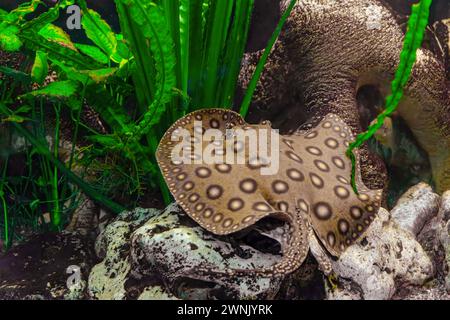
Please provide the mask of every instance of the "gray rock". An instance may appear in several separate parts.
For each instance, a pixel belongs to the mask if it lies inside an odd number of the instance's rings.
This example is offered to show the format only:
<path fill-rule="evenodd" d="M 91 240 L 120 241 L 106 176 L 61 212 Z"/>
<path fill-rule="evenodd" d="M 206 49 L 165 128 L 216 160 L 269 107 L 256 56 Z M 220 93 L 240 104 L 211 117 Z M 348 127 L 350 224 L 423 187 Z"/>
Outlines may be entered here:
<path fill-rule="evenodd" d="M 440 196 L 433 192 L 430 186 L 424 183 L 421 183 L 409 189 L 398 201 L 396 206 L 391 211 L 392 220 L 396 222 L 401 228 L 410 232 L 415 236 L 421 231 L 427 221 L 430 221 L 433 217 L 437 215 L 440 205 Z"/>
<path fill-rule="evenodd" d="M 116 220 L 107 226 L 97 239 L 95 246 L 95 250 L 98 257 L 103 258 L 102 262 L 93 267 L 89 276 L 88 285 L 88 291 L 91 298 L 103 300 L 118 300 L 127 298 L 127 292 L 125 284 L 131 276 L 132 272 L 130 261 L 130 234 L 139 226 L 151 217 L 159 213 L 159 211 L 154 209 L 144 210 L 146 209 L 137 209 L 131 212 L 126 212 L 117 217 Z"/>
<path fill-rule="evenodd" d="M 445 287 L 450 294 L 450 191 L 446 191 L 442 196 L 441 208 L 440 209 L 435 223 L 436 227 L 436 234 L 440 244 L 442 246 L 444 258 L 443 265 L 443 273 L 446 274 L 444 281 L 445 281 Z"/>
<path fill-rule="evenodd" d="M 182 220 L 190 221 L 176 204 L 170 206 L 161 214 L 149 220 L 141 227 L 134 232 L 131 238 L 132 248 L 132 259 L 137 271 L 145 275 L 156 272 L 162 276 L 166 282 L 172 284 L 174 290 L 180 290 L 175 286 L 180 279 L 191 278 L 215 285 L 212 289 L 204 290 L 202 298 L 208 297 L 220 287 L 222 292 L 230 297 L 242 299 L 271 298 L 278 292 L 281 282 L 275 279 L 265 278 L 258 278 L 250 276 L 237 278 L 203 277 L 192 273 L 198 267 L 207 265 L 212 267 L 216 270 L 224 270 L 229 268 L 246 269 L 262 268 L 272 265 L 278 260 L 279 256 L 263 253 L 249 246 L 241 246 L 248 258 L 239 257 L 230 243 L 218 239 L 197 225 L 186 225 Z M 186 292 L 180 294 L 186 296 Z"/>
<path fill-rule="evenodd" d="M 126 222 L 120 221 L 115 221 L 101 234 L 96 244 L 96 251 L 99 256 L 104 256 L 104 260 L 92 268 L 89 278 L 89 294 L 93 299 L 108 300 L 124 299 L 126 295 L 125 284 L 131 268 L 127 254 L 121 255 L 122 250 L 128 246 L 128 235 L 130 231 L 130 227 Z"/>
<path fill-rule="evenodd" d="M 426 253 L 410 232 L 405 231 L 396 224 L 385 209 L 381 208 L 377 217 L 368 230 L 366 234 L 365 240 L 350 247 L 346 250 L 337 262 L 333 262 L 333 269 L 340 278 L 351 280 L 362 293 L 362 299 L 390 299 L 398 286 L 405 284 L 422 285 L 429 279 L 433 277 L 434 271 L 433 265 Z M 329 299 L 345 295 L 355 297 L 359 293 L 351 292 L 350 293 L 330 294 Z"/>
<path fill-rule="evenodd" d="M 140 295 L 138 299 L 139 300 L 180 300 L 175 297 L 175 296 L 168 292 L 167 291 L 166 289 L 161 286 L 152 286 L 144 289 L 144 290 Z"/>
<path fill-rule="evenodd" d="M 251 273 L 247 278 L 223 278 L 201 277 L 191 272 L 198 266 L 209 265 L 217 270 L 231 268 L 245 268 L 249 269 L 268 266 L 275 263 L 281 256 L 261 252 L 249 246 L 240 245 L 245 257 L 241 259 L 232 244 L 209 233 L 189 219 L 176 204 L 172 204 L 163 211 L 139 209 L 122 214 L 101 233 L 96 242 L 96 254 L 104 260 L 94 267 L 89 275 L 88 291 L 92 299 L 130 299 L 130 283 L 137 282 L 143 284 L 137 288 L 138 292 L 137 299 L 174 299 L 178 298 L 189 299 L 201 299 L 224 297 L 244 299 L 273 298 L 280 288 L 281 280 L 251 277 Z M 163 280 L 161 284 L 155 284 L 155 278 Z M 163 285 L 168 285 L 168 289 Z"/>
<path fill-rule="evenodd" d="M 142 284 L 135 287 L 137 299 L 196 299 L 227 298 L 250 299 L 263 298 L 270 299 L 276 297 L 283 285 L 280 280 L 249 276 L 236 278 L 200 276 L 194 272 L 197 267 L 209 266 L 217 270 L 232 268 L 248 269 L 265 267 L 273 264 L 279 259 L 279 255 L 261 252 L 239 241 L 240 251 L 226 238 L 213 235 L 194 223 L 175 203 L 162 211 L 139 209 L 122 214 L 101 233 L 96 243 L 96 252 L 104 260 L 94 267 L 89 278 L 89 292 L 91 297 L 101 299 L 130 299 L 130 283 Z M 448 248 L 448 223 L 445 219 L 450 215 L 450 192 L 443 195 L 441 209 L 438 211 L 440 199 L 427 185 L 419 184 L 403 196 L 394 210 L 395 217 L 382 208 L 361 242 L 349 247 L 338 260 L 332 262 L 333 269 L 338 278 L 338 286 L 327 290 L 327 299 L 415 299 L 430 297 L 445 297 L 444 282 L 439 281 L 431 287 L 423 285 L 434 276 L 436 270 L 433 261 L 415 237 L 429 236 Z M 277 239 L 277 228 L 269 232 L 261 225 L 253 230 L 270 238 Z"/>

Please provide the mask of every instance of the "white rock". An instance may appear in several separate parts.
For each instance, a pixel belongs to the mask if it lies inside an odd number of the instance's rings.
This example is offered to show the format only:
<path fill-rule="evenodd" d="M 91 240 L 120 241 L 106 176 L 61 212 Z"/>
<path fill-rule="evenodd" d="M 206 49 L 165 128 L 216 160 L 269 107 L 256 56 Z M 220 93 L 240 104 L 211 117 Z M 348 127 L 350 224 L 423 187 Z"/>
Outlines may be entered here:
<path fill-rule="evenodd" d="M 262 253 L 248 246 L 241 246 L 251 258 L 244 259 L 237 256 L 230 243 L 219 240 L 198 226 L 184 226 L 180 221 L 180 216 L 184 215 L 177 205 L 171 205 L 161 214 L 149 220 L 132 234 L 132 253 L 133 265 L 140 266 L 146 266 L 146 270 L 140 269 L 141 274 L 156 272 L 163 277 L 170 283 L 174 283 L 181 278 L 194 278 L 215 284 L 222 287 L 224 291 L 240 299 L 271 298 L 279 289 L 280 281 L 275 279 L 256 277 L 240 277 L 236 278 L 222 277 L 202 277 L 192 272 L 198 267 L 207 265 L 216 270 L 224 270 L 229 268 L 246 269 L 262 268 L 274 264 L 280 257 Z"/>
<path fill-rule="evenodd" d="M 345 251 L 337 262 L 333 262 L 333 269 L 340 278 L 349 279 L 360 288 L 364 299 L 390 299 L 394 293 L 397 286 L 404 283 L 420 285 L 433 276 L 434 272 L 433 265 L 424 250 L 411 233 L 404 230 L 391 220 L 389 212 L 381 207 L 377 218 L 367 230 L 365 244 L 358 243 L 350 247 Z M 348 296 L 355 296 L 355 293 L 347 293 Z M 332 294 L 329 298 L 333 298 Z"/>
<path fill-rule="evenodd" d="M 179 300 L 171 294 L 166 291 L 165 289 L 160 286 L 155 286 L 151 287 L 145 288 L 138 298 L 138 300 Z"/>
<path fill-rule="evenodd" d="M 126 222 L 120 221 L 116 221 L 106 228 L 98 240 L 96 246 L 97 255 L 106 257 L 102 262 L 93 267 L 89 276 L 89 281 L 88 292 L 92 298 L 103 300 L 117 300 L 124 299 L 126 294 L 125 285 L 131 266 L 127 257 L 121 257 L 121 248 L 127 245 L 129 239 L 127 235 L 130 231 L 130 227 Z M 106 248 L 102 247 L 106 244 Z"/>
<path fill-rule="evenodd" d="M 130 244 L 130 235 L 133 230 L 144 222 L 149 218 L 158 214 L 160 210 L 150 209 L 137 209 L 131 212 L 125 212 L 119 216 L 116 220 L 107 226 L 97 239 L 95 246 L 96 253 L 99 257 L 104 258 L 102 262 L 93 267 L 89 276 L 88 285 L 88 292 L 92 298 L 103 300 L 115 300 L 124 299 L 126 295 L 125 283 L 129 278 L 132 271 L 129 252 Z"/>
<path fill-rule="evenodd" d="M 433 217 L 437 215 L 440 205 L 440 198 L 438 194 L 434 193 L 431 187 L 425 183 L 421 183 L 409 189 L 398 201 L 396 206 L 391 211 L 392 220 L 396 222 L 401 228 L 410 232 L 415 236 L 422 230 L 426 222 L 430 221 Z"/>
<path fill-rule="evenodd" d="M 444 250 L 446 267 L 444 265 L 444 269 L 447 269 L 447 275 L 445 279 L 445 285 L 446 289 L 450 294 L 450 191 L 446 191 L 442 196 L 441 207 L 438 214 L 437 219 L 437 231 L 439 240 Z"/>

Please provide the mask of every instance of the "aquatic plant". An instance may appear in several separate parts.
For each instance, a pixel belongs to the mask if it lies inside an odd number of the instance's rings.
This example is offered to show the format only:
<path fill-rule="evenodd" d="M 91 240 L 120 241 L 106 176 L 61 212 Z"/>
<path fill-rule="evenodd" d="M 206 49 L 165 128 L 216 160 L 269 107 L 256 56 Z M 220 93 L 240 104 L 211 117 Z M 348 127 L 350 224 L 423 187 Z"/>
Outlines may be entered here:
<path fill-rule="evenodd" d="M 362 133 L 357 136 L 355 141 L 351 143 L 346 153 L 352 162 L 352 167 L 351 180 L 354 191 L 358 193 L 355 181 L 356 159 L 353 150 L 360 147 L 363 143 L 370 139 L 382 126 L 386 118 L 395 112 L 403 96 L 404 90 L 411 75 L 413 66 L 416 60 L 416 56 L 417 50 L 421 47 L 425 32 L 428 22 L 432 0 L 423 0 L 412 6 L 412 12 L 408 22 L 408 26 L 404 41 L 403 48 L 401 52 L 399 65 L 396 72 L 395 77 L 391 85 L 391 94 L 386 98 L 385 109 L 377 118 L 376 122 L 369 126 L 366 132 Z"/>
<path fill-rule="evenodd" d="M 52 205 L 52 223 L 56 229 L 62 226 L 61 215 L 64 195 L 71 189 L 65 183 L 72 183 L 89 196 L 115 213 L 124 209 L 115 199 L 119 190 L 128 190 L 140 197 L 145 189 L 159 186 L 167 203 L 171 199 L 157 167 L 154 156 L 159 140 L 168 127 L 176 120 L 192 110 L 214 106 L 229 108 L 232 106 L 242 57 L 244 52 L 254 1 L 180 0 L 115 0 L 122 33 L 117 34 L 98 13 L 89 8 L 85 0 L 61 0 L 48 9 L 42 1 L 32 0 L 9 12 L 0 10 L 0 50 L 25 53 L 31 68 L 15 69 L 2 66 L 0 70 L 22 94 L 18 100 L 11 96 L 1 98 L 0 111 L 2 122 L 6 121 L 31 144 L 34 153 L 44 162 L 47 175 L 42 178 L 50 183 L 50 194 L 46 196 Z M 82 28 L 89 42 L 75 43 L 62 28 L 55 25 L 61 10 L 78 3 L 82 10 Z M 92 144 L 83 149 L 83 158 L 76 158 L 74 146 L 65 164 L 59 158 L 57 144 L 62 138 L 59 122 L 65 112 L 73 123 L 71 142 L 75 146 L 80 138 Z M 44 126 L 43 119 L 34 118 L 32 109 L 44 105 L 53 111 L 57 125 L 53 128 L 55 145 L 52 149 L 41 137 L 30 131 L 30 122 Z M 75 162 L 96 169 L 104 174 L 95 185 L 72 172 Z M 86 105 L 92 108 L 106 127 L 106 132 L 100 132 L 81 120 L 81 116 Z M 56 71 L 57 79 L 51 83 L 44 82 L 50 70 Z M 17 112 L 25 104 L 34 106 L 30 109 Z M 2 205 L 5 216 L 5 235 L 7 230 L 6 206 Z M 38 15 L 34 14 L 38 8 L 46 10 Z M 117 176 L 121 177 L 116 184 L 110 182 Z M 134 201 L 126 204 L 133 207 Z M 117 186 L 122 183 L 128 187 Z"/>

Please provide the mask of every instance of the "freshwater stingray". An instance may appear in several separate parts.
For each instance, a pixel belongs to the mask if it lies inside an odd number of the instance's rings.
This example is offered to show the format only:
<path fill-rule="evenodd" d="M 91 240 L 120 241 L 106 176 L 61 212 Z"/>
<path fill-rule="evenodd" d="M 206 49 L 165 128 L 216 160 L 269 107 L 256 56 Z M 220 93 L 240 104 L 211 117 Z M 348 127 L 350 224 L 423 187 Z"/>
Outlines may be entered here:
<path fill-rule="evenodd" d="M 218 235 L 227 235 L 248 228 L 263 218 L 270 216 L 286 221 L 290 226 L 290 236 L 286 238 L 286 244 L 282 246 L 283 256 L 281 261 L 269 268 L 248 270 L 229 269 L 224 271 L 207 268 L 196 272 L 234 275 L 251 273 L 269 276 L 284 275 L 294 271 L 301 266 L 310 248 L 323 245 L 330 254 L 337 257 L 349 246 L 361 237 L 374 219 L 382 199 L 382 190 L 371 190 L 364 185 L 361 176 L 359 154 L 356 150 L 356 183 L 359 195 L 355 194 L 350 183 L 351 163 L 344 153 L 354 136 L 350 129 L 337 115 L 329 114 L 314 128 L 289 135 L 280 135 L 266 122 L 256 125 L 247 124 L 239 114 L 225 109 L 208 109 L 194 112 L 177 121 L 165 134 L 157 150 L 157 159 L 165 180 L 176 201 L 188 215 L 208 231 Z M 264 168 L 268 170 L 278 160 L 278 168 L 275 172 L 262 174 Z M 254 154 L 255 143 L 260 147 L 266 147 L 265 153 Z M 255 133 L 259 140 L 250 142 L 245 133 Z M 319 262 L 324 262 L 323 257 L 317 257 Z"/>

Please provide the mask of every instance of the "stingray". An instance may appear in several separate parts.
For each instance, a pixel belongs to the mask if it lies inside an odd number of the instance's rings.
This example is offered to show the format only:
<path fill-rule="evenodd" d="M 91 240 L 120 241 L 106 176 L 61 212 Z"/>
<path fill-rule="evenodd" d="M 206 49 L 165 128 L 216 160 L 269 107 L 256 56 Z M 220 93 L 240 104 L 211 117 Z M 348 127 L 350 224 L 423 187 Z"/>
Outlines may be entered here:
<path fill-rule="evenodd" d="M 191 113 L 174 123 L 161 140 L 156 154 L 158 163 L 170 191 L 177 202 L 189 216 L 209 232 L 218 235 L 228 235 L 250 227 L 267 216 L 280 219 L 290 224 L 289 233 L 282 248 L 282 257 L 279 262 L 268 268 L 245 270 L 231 269 L 224 271 L 207 269 L 196 272 L 225 273 L 231 275 L 251 273 L 269 276 L 285 275 L 294 271 L 302 265 L 309 250 L 318 245 L 334 257 L 339 257 L 348 247 L 361 238 L 375 217 L 381 204 L 382 190 L 372 190 L 364 185 L 361 176 L 359 152 L 355 151 L 357 164 L 356 177 L 357 195 L 353 190 L 350 183 L 351 163 L 344 153 L 355 136 L 340 117 L 334 114 L 327 114 L 316 127 L 288 135 L 279 135 L 269 122 L 253 125 L 246 123 L 238 113 L 223 109 L 207 109 Z M 250 136 L 260 138 L 256 140 L 250 140 Z"/>

